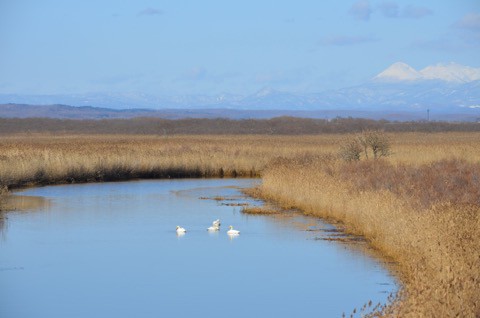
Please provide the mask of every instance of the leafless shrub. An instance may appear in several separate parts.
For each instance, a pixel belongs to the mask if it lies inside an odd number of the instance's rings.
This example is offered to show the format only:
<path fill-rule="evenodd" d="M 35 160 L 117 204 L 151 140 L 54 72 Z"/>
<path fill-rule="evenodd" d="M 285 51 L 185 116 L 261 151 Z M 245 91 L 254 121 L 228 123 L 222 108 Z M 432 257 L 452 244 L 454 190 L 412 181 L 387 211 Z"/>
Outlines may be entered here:
<path fill-rule="evenodd" d="M 339 154 L 342 159 L 346 161 L 359 161 L 363 150 L 362 145 L 359 140 L 358 138 L 351 138 L 344 141 L 340 148 Z"/>
<path fill-rule="evenodd" d="M 382 131 L 374 130 L 364 130 L 361 134 L 357 136 L 358 141 L 363 148 L 364 154 L 367 159 L 370 151 L 371 152 L 375 160 L 381 157 L 385 157 L 391 154 L 390 146 L 390 142 L 386 136 Z"/>
<path fill-rule="evenodd" d="M 391 144 L 387 136 L 382 131 L 374 130 L 366 130 L 361 133 L 353 137 L 346 139 L 342 144 L 339 151 L 340 157 L 346 161 L 360 161 L 362 152 L 366 160 L 370 156 L 376 159 L 391 155 Z"/>

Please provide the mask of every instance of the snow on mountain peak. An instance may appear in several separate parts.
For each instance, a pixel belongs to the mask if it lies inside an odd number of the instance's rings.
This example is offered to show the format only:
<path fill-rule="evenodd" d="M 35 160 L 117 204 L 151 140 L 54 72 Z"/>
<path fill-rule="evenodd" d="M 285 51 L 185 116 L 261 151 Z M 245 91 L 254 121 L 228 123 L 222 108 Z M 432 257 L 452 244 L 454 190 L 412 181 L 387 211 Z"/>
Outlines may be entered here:
<path fill-rule="evenodd" d="M 373 78 L 377 80 L 396 81 L 406 81 L 417 80 L 422 79 L 422 75 L 417 71 L 413 68 L 407 64 L 402 62 L 396 62 L 389 67 L 385 70 Z"/>
<path fill-rule="evenodd" d="M 425 79 L 437 79 L 452 82 L 466 83 L 480 79 L 480 68 L 474 68 L 451 62 L 453 63 L 443 64 L 440 63 L 432 66 L 428 66 L 421 70 L 420 72 Z"/>
<path fill-rule="evenodd" d="M 388 68 L 374 77 L 374 80 L 383 81 L 405 81 L 428 80 L 439 80 L 448 82 L 463 83 L 471 82 L 480 79 L 480 68 L 474 68 L 458 64 L 453 62 L 445 64 L 440 63 L 435 65 L 428 66 L 419 71 L 416 70 L 405 63 L 401 62 L 396 62 Z"/>

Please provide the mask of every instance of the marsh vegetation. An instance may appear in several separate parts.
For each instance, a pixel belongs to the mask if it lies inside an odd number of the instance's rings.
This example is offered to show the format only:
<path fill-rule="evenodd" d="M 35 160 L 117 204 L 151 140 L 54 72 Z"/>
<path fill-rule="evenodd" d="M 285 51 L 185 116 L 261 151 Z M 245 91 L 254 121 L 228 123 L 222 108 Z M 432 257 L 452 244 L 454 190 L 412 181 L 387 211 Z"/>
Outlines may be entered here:
<path fill-rule="evenodd" d="M 262 177 L 263 183 L 258 191 L 261 196 L 290 208 L 297 208 L 309 214 L 343 223 L 347 232 L 364 236 L 368 242 L 386 256 L 398 263 L 403 288 L 394 304 L 378 311 L 377 315 L 409 317 L 450 316 L 474 317 L 480 315 L 480 260 L 478 252 L 480 239 L 480 132 L 385 132 L 389 142 L 389 156 L 373 159 L 344 161 L 338 153 L 344 141 L 355 136 L 347 134 L 289 135 L 80 135 L 35 133 L 6 135 L 0 140 L 0 188 L 10 188 L 48 184 L 122 180 L 136 178 L 235 177 Z"/>
<path fill-rule="evenodd" d="M 346 162 L 330 156 L 321 157 L 278 160 L 262 173 L 263 182 L 260 190 L 265 198 L 281 203 L 284 207 L 301 209 L 307 214 L 342 222 L 347 232 L 365 237 L 373 246 L 398 263 L 404 288 L 392 306 L 382 308 L 374 315 L 399 317 L 477 317 L 480 312 L 480 260 L 478 249 L 480 242 L 480 164 L 460 159 L 446 159 L 417 165 L 404 163 L 395 164 L 381 160 Z"/>
<path fill-rule="evenodd" d="M 123 180 L 137 178 L 212 177 L 259 177 L 266 166 L 276 158 L 316 157 L 322 155 L 336 156 L 339 146 L 348 135 L 340 134 L 332 134 L 288 136 L 251 135 L 247 136 L 227 135 L 194 135 L 159 136 L 151 135 L 144 136 L 134 135 L 61 135 L 39 134 L 18 134 L 3 136 L 0 140 L 0 185 L 2 189 L 38 184 L 69 183 Z M 387 160 L 393 164 L 409 164 L 414 166 L 439 160 L 456 158 L 476 163 L 480 162 L 480 133 L 389 133 L 388 137 L 394 154 Z"/>

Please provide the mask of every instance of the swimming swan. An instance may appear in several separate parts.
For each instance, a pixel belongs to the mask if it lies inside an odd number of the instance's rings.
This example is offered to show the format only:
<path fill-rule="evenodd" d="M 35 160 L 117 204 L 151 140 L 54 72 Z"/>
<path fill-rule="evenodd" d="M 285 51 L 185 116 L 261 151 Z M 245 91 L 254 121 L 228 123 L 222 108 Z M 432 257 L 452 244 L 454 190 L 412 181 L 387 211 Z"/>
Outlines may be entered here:
<path fill-rule="evenodd" d="M 180 233 L 183 234 L 186 232 L 186 229 L 179 226 L 176 226 L 176 232 L 180 234 Z"/>
<path fill-rule="evenodd" d="M 233 229 L 233 226 L 230 225 L 229 227 L 229 231 L 227 231 L 227 234 L 230 235 L 239 235 L 240 233 L 240 231 L 236 230 Z"/>
<path fill-rule="evenodd" d="M 207 228 L 207 230 L 211 232 L 218 231 L 219 231 L 220 228 L 217 226 L 213 225 Z"/>

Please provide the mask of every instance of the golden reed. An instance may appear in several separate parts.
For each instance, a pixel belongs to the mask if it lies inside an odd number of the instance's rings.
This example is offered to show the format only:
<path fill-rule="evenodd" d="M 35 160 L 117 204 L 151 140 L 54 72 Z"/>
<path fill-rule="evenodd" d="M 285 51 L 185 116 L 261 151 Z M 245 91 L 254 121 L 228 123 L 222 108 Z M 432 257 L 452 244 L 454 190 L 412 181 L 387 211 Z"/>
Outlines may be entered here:
<path fill-rule="evenodd" d="M 402 317 L 480 317 L 480 164 L 457 159 L 434 162 L 417 166 L 411 165 L 396 165 L 383 161 L 346 163 L 331 156 L 278 160 L 263 171 L 260 192 L 263 197 L 280 203 L 287 208 L 299 208 L 307 214 L 342 222 L 348 232 L 364 236 L 375 248 L 398 263 L 403 287 L 394 303 L 373 314 L 373 316 Z M 453 197 L 449 194 L 453 188 L 457 196 Z"/>
<path fill-rule="evenodd" d="M 0 140 L 0 192 L 8 188 L 60 183 L 111 181 L 135 178 L 213 177 L 263 177 L 262 195 L 288 207 L 300 208 L 306 213 L 342 221 L 350 232 L 363 235 L 375 247 L 398 262 L 404 287 L 397 301 L 379 313 L 386 316 L 419 317 L 480 317 L 480 303 L 479 204 L 471 201 L 477 195 L 471 185 L 478 179 L 477 169 L 480 162 L 480 133 L 467 133 L 402 133 L 388 134 L 392 144 L 393 155 L 383 162 L 347 164 L 336 159 L 335 154 L 346 135 L 336 134 L 308 136 L 270 136 L 266 135 L 218 136 L 57 135 L 41 134 L 4 135 Z M 449 172 L 443 175 L 436 172 L 442 169 Z"/>
<path fill-rule="evenodd" d="M 14 187 L 39 184 L 78 182 L 109 181 L 137 178 L 185 177 L 259 176 L 268 162 L 278 157 L 289 158 L 301 155 L 317 155 L 336 152 L 345 135 L 339 134 L 332 134 L 309 136 L 267 136 L 263 135 L 221 136 L 194 136 L 76 135 L 21 134 L 17 135 L 5 135 L 0 138 L 0 187 Z M 452 157 L 465 158 L 470 161 L 480 162 L 480 133 L 398 133 L 389 135 L 394 153 L 390 160 L 396 162 L 419 164 Z"/>

